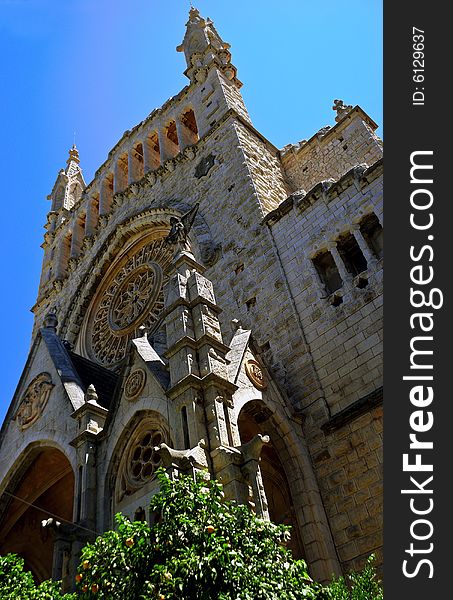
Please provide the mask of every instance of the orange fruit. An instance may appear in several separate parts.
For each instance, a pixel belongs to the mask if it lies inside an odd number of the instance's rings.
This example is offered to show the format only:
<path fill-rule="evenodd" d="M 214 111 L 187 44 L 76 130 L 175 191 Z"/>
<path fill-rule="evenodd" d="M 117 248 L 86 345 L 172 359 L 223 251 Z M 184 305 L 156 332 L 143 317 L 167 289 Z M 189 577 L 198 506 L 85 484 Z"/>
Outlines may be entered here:
<path fill-rule="evenodd" d="M 132 547 L 134 544 L 134 539 L 132 538 L 127 538 L 125 542 L 128 547 Z"/>
<path fill-rule="evenodd" d="M 91 588 L 91 592 L 93 593 L 97 593 L 99 589 L 99 588 L 98 584 L 94 583 L 95 584 L 92 584 Z"/>
<path fill-rule="evenodd" d="M 211 534 L 214 533 L 215 529 L 214 526 L 210 525 L 207 525 L 205 529 L 207 533 Z"/>
<path fill-rule="evenodd" d="M 76 582 L 80 582 L 81 581 L 83 576 L 81 575 L 83 574 L 77 574 L 75 577 Z"/>
<path fill-rule="evenodd" d="M 90 562 L 88 560 L 84 560 L 82 563 L 83 568 L 86 570 L 90 568 L 91 566 Z"/>

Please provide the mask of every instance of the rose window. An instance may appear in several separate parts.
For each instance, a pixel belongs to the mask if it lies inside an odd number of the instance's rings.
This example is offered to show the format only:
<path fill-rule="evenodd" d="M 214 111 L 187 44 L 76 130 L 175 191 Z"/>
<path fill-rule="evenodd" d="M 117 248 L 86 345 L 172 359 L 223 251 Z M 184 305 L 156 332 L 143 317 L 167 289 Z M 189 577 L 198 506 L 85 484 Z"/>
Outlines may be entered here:
<path fill-rule="evenodd" d="M 112 333 L 117 334 L 127 333 L 137 327 L 140 323 L 147 311 L 152 308 L 156 301 L 162 286 L 162 272 L 159 265 L 151 263 L 139 267 L 129 274 L 118 288 L 111 301 L 108 314 L 108 323 Z"/>
<path fill-rule="evenodd" d="M 171 247 L 165 243 L 164 238 L 151 240 L 147 239 L 127 248 L 108 270 L 89 308 L 82 337 L 82 352 L 90 358 L 106 366 L 116 367 L 125 356 L 129 340 L 139 335 L 139 326 L 144 325 L 151 333 L 159 324 L 159 317 L 164 305 L 163 287 L 167 279 L 166 273 L 173 257 Z"/>

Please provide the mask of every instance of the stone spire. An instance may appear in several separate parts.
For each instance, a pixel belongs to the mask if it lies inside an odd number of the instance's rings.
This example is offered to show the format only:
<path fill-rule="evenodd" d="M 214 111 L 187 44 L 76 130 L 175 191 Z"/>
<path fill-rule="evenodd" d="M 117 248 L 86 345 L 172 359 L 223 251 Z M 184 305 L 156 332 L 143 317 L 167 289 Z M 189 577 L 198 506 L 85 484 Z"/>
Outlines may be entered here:
<path fill-rule="evenodd" d="M 66 162 L 66 169 L 61 169 L 58 175 L 52 191 L 48 198 L 52 203 L 51 211 L 56 212 L 63 208 L 67 210 L 71 210 L 73 206 L 77 203 L 80 198 L 82 193 L 86 186 L 80 165 L 79 151 L 74 143 L 69 152 L 69 156 Z"/>
<path fill-rule="evenodd" d="M 79 153 L 77 148 L 75 144 L 74 143 L 72 147 L 69 151 L 69 157 L 66 162 L 67 164 L 66 172 L 67 174 L 71 171 L 81 168 L 78 166 L 80 163 Z"/>
<path fill-rule="evenodd" d="M 187 68 L 185 74 L 192 82 L 197 81 L 204 81 L 210 66 L 215 63 L 218 69 L 222 71 L 229 80 L 234 80 L 239 87 L 243 84 L 236 79 L 236 69 L 231 63 L 230 44 L 224 42 L 216 30 L 212 21 L 208 18 L 204 19 L 196 8 L 191 7 L 189 14 L 189 19 L 186 25 L 186 32 L 182 43 L 176 48 L 178 52 L 184 52 L 187 64 Z"/>

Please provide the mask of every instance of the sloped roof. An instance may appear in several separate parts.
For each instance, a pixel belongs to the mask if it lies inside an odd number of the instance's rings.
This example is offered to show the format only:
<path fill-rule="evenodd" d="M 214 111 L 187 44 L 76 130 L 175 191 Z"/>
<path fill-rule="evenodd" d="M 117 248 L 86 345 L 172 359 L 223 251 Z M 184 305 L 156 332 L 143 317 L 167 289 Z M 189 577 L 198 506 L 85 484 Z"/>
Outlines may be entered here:
<path fill-rule="evenodd" d="M 76 371 L 79 376 L 86 391 L 89 385 L 94 385 L 98 396 L 98 402 L 104 408 L 109 409 L 112 401 L 119 378 L 117 374 L 97 364 L 86 358 L 79 355 L 72 351 L 67 351 Z"/>

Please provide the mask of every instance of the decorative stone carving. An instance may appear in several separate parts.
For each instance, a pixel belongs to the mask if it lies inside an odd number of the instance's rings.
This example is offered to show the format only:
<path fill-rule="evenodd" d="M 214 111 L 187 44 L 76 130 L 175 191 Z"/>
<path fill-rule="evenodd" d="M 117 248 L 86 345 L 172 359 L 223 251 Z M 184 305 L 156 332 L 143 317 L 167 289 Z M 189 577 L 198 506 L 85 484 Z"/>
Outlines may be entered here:
<path fill-rule="evenodd" d="M 254 386 L 259 390 L 263 390 L 267 389 L 267 382 L 264 374 L 259 363 L 251 359 L 247 359 L 245 362 L 245 371 L 248 377 Z"/>
<path fill-rule="evenodd" d="M 20 430 L 24 431 L 39 419 L 47 403 L 51 391 L 54 386 L 51 377 L 49 373 L 44 372 L 34 378 L 27 388 L 15 416 L 15 419 Z"/>
<path fill-rule="evenodd" d="M 164 468 L 168 469 L 175 468 L 181 471 L 187 471 L 191 468 L 195 467 L 202 468 L 207 468 L 208 466 L 206 454 L 206 442 L 202 438 L 194 448 L 186 450 L 177 450 L 170 447 L 166 444 L 162 443 L 157 447 L 153 449 L 160 454 Z"/>
<path fill-rule="evenodd" d="M 198 179 L 208 174 L 208 173 L 215 163 L 215 159 L 214 155 L 210 154 L 207 156 L 202 158 L 198 164 L 195 169 L 194 176 Z"/>
<path fill-rule="evenodd" d="M 146 372 L 142 369 L 136 369 L 127 377 L 125 385 L 125 395 L 126 399 L 130 401 L 135 400 L 139 396 L 143 389 L 145 385 L 146 381 Z"/>
<path fill-rule="evenodd" d="M 197 213 L 198 211 L 199 205 L 198 203 L 193 206 L 193 208 L 179 218 L 175 217 L 171 217 L 170 219 L 171 229 L 165 241 L 170 245 L 179 245 L 185 246 L 188 235 L 191 229 Z"/>
<path fill-rule="evenodd" d="M 129 340 L 138 336 L 140 326 L 145 326 L 151 332 L 158 319 L 164 304 L 163 287 L 168 278 L 166 273 L 172 258 L 171 248 L 163 238 L 149 240 L 128 249 L 109 269 L 89 309 L 84 328 L 83 352 L 91 358 L 107 366 L 115 366 L 124 358 Z"/>
<path fill-rule="evenodd" d="M 221 244 L 215 244 L 211 242 L 200 244 L 200 249 L 201 259 L 204 265 L 209 267 L 214 265 L 217 261 L 220 255 L 221 248 Z"/>
<path fill-rule="evenodd" d="M 108 324 L 112 332 L 120 334 L 123 333 L 128 333 L 136 328 L 143 319 L 143 314 L 153 306 L 162 287 L 162 271 L 158 264 L 151 262 L 140 266 L 129 273 L 118 287 L 110 303 L 108 314 Z"/>
<path fill-rule="evenodd" d="M 334 102 L 332 109 L 337 112 L 337 117 L 336 115 L 335 121 L 338 122 L 352 110 L 352 105 L 345 105 L 342 99 L 336 99 L 332 102 Z"/>

